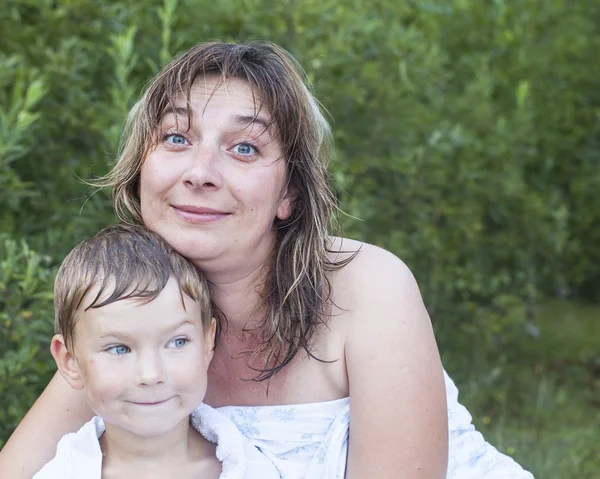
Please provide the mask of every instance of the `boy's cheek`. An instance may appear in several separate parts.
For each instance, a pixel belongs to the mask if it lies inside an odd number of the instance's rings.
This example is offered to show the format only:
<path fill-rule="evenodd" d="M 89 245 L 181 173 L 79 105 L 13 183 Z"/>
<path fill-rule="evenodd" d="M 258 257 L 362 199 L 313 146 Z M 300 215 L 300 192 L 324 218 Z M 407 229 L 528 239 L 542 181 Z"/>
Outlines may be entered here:
<path fill-rule="evenodd" d="M 110 396 L 118 395 L 119 391 L 123 389 L 128 380 L 129 373 L 126 367 L 117 367 L 109 362 L 96 359 L 91 357 L 88 362 L 82 366 L 81 373 L 87 388 L 96 394 L 100 394 Z"/>
<path fill-rule="evenodd" d="M 172 368 L 169 374 L 172 382 L 179 389 L 195 394 L 200 393 L 204 395 L 208 379 L 208 365 L 203 350 L 197 352 L 193 355 L 188 356 L 177 365 Z"/>

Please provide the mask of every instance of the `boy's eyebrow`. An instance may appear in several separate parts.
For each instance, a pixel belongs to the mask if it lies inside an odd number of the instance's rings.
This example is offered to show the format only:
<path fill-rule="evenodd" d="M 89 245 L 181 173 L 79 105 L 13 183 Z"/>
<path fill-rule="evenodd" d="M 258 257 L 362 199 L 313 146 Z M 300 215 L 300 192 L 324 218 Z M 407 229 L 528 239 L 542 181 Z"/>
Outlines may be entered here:
<path fill-rule="evenodd" d="M 110 330 L 105 332 L 98 336 L 97 340 L 100 341 L 111 338 L 112 339 L 133 339 L 133 335 L 128 332 L 124 331 L 114 331 Z"/>
<path fill-rule="evenodd" d="M 169 330 L 167 331 L 173 331 L 178 329 L 187 324 L 192 325 L 190 326 L 195 326 L 195 323 L 193 319 L 187 317 L 172 327 L 167 329 Z"/>
<path fill-rule="evenodd" d="M 110 338 L 120 339 L 121 338 L 129 339 L 129 340 L 133 339 L 135 335 L 130 332 L 126 331 L 119 331 L 107 330 L 97 337 L 99 341 L 104 340 Z M 184 319 L 171 327 L 165 328 L 164 332 L 171 332 L 179 329 L 183 326 L 188 325 L 195 326 L 194 320 L 190 318 L 184 318 Z"/>

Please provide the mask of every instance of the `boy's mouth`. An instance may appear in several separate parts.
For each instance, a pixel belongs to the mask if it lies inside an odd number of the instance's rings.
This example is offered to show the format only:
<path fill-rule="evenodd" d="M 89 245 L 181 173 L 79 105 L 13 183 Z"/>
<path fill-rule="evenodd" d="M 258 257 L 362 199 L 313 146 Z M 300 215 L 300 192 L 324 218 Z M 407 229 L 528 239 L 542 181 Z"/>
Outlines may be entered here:
<path fill-rule="evenodd" d="M 141 406 L 155 406 L 163 404 L 169 401 L 172 398 L 167 398 L 169 399 L 154 401 L 131 401 L 133 404 Z"/>

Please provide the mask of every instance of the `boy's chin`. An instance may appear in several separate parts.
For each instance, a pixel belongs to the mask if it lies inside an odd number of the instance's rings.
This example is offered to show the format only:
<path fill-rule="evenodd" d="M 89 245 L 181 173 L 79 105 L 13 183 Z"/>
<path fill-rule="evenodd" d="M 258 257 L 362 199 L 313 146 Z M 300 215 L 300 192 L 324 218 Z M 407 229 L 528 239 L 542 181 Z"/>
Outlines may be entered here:
<path fill-rule="evenodd" d="M 157 438 L 161 436 L 172 434 L 178 430 L 185 431 L 189 428 L 189 416 L 170 420 L 164 417 L 151 417 L 127 422 L 127 424 L 122 424 L 118 422 L 109 423 L 105 422 L 106 429 L 109 434 L 116 434 L 123 433 L 145 439 Z"/>

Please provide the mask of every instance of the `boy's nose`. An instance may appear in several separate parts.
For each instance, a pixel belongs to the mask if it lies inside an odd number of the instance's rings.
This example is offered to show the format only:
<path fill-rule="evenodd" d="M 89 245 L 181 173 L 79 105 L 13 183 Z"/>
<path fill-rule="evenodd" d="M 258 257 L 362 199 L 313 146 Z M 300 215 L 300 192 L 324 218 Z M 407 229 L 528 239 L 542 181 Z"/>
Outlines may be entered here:
<path fill-rule="evenodd" d="M 153 353 L 147 353 L 145 354 L 140 354 L 137 362 L 136 381 L 137 385 L 144 385 L 149 386 L 163 383 L 165 379 L 164 376 L 164 368 L 159 354 Z"/>

